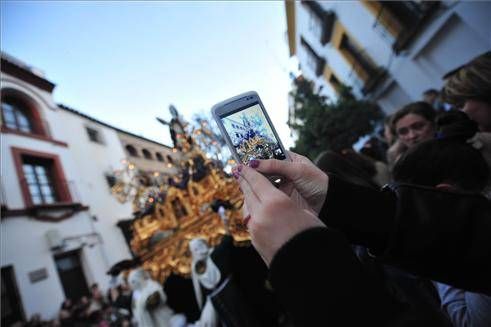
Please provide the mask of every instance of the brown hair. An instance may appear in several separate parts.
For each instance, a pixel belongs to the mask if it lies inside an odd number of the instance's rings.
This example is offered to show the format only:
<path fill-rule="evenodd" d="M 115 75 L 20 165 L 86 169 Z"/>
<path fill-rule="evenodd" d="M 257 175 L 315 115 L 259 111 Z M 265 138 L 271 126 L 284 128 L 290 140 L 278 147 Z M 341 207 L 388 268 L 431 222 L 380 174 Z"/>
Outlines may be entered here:
<path fill-rule="evenodd" d="M 393 115 L 391 123 L 392 127 L 395 132 L 395 127 L 398 121 L 404 117 L 409 114 L 413 114 L 421 116 L 433 124 L 435 119 L 436 113 L 434 109 L 431 105 L 427 103 L 422 101 L 417 102 L 409 103 L 399 110 Z"/>
<path fill-rule="evenodd" d="M 468 100 L 479 100 L 491 104 L 491 51 L 489 51 L 475 58 L 465 65 L 452 75 L 448 79 L 442 91 L 443 98 L 446 102 L 457 105 L 463 105 Z"/>

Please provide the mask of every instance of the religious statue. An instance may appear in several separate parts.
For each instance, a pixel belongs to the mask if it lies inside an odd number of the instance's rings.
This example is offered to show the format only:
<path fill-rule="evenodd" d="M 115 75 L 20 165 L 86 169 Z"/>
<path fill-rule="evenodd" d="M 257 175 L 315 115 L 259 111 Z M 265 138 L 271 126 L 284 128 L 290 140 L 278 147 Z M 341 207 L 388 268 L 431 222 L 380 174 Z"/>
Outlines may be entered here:
<path fill-rule="evenodd" d="M 192 149 L 194 143 L 191 137 L 187 135 L 186 130 L 185 132 L 184 124 L 179 117 L 179 113 L 175 107 L 176 106 L 170 105 L 169 110 L 172 116 L 170 123 L 160 118 L 157 118 L 158 121 L 163 124 L 169 126 L 170 130 L 171 137 L 175 148 L 181 151 L 187 152 Z"/>
<path fill-rule="evenodd" d="M 182 321 L 182 315 L 175 315 L 172 309 L 166 304 L 167 298 L 163 290 L 161 285 L 149 277 L 149 276 L 143 269 L 139 268 L 132 271 L 129 275 L 128 279 L 130 286 L 133 290 L 132 306 L 133 310 L 133 315 L 137 323 L 137 327 L 171 327 L 176 325 L 176 321 Z"/>

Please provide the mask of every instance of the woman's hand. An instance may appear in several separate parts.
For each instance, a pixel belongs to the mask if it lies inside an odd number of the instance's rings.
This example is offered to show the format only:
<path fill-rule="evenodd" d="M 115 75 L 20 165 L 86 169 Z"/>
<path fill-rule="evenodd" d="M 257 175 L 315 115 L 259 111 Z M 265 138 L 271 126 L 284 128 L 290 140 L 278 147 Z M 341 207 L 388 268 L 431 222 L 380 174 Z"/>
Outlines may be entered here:
<path fill-rule="evenodd" d="M 272 175 L 280 175 L 286 178 L 286 182 L 280 186 L 280 189 L 286 193 L 301 208 L 306 208 L 302 204 L 302 198 L 313 211 L 318 215 L 326 199 L 328 184 L 328 177 L 323 171 L 318 168 L 307 158 L 298 154 L 288 151 L 289 155 L 293 161 L 269 159 L 271 160 L 251 160 L 248 165 L 263 174 Z"/>
<path fill-rule="evenodd" d="M 274 187 L 266 177 L 249 167 L 241 165 L 234 169 L 233 174 L 237 178 L 244 196 L 245 205 L 250 216 L 245 222 L 247 224 L 251 237 L 252 243 L 268 265 L 269 265 L 277 251 L 289 240 L 295 235 L 304 230 L 314 227 L 324 226 L 322 222 L 310 212 L 297 206 L 290 197 L 283 192 Z"/>

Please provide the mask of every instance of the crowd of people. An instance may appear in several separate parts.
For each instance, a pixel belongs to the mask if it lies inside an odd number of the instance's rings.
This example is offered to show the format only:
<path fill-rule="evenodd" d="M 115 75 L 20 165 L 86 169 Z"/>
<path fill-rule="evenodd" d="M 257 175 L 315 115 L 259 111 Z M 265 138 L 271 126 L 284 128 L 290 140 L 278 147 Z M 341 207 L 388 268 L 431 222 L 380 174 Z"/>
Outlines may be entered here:
<path fill-rule="evenodd" d="M 469 62 L 448 78 L 442 91 L 429 90 L 422 101 L 407 104 L 386 120 L 385 142 L 369 141 L 358 154 L 350 149 L 338 153 L 324 152 L 314 162 L 290 152 L 291 161 L 257 160 L 235 167 L 233 173 L 244 193 L 246 218 L 253 244 L 270 269 L 270 280 L 277 297 L 295 326 L 357 326 L 361 325 L 394 326 L 491 326 L 491 191 L 491 52 L 487 52 Z M 278 190 L 263 175 L 283 175 L 286 181 Z"/>
<path fill-rule="evenodd" d="M 55 319 L 47 321 L 43 320 L 39 314 L 34 314 L 26 324 L 19 322 L 12 326 L 25 327 L 90 327 L 94 326 L 99 327 L 120 326 L 124 327 L 131 326 L 132 316 L 132 292 L 125 280 L 120 279 L 118 283 L 109 288 L 107 294 L 104 294 L 96 283 L 91 286 L 89 296 L 83 296 L 75 301 L 69 298 L 65 299 L 61 304 L 58 315 Z"/>

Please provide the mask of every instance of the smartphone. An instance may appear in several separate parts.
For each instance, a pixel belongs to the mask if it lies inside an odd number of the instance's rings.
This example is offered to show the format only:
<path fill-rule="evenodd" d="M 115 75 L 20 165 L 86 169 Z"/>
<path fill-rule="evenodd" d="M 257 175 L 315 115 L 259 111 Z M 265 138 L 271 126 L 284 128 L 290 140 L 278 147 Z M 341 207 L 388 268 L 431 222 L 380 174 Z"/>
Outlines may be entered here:
<path fill-rule="evenodd" d="M 231 98 L 216 104 L 212 109 L 212 114 L 233 156 L 236 161 L 246 165 L 253 159 L 266 159 L 291 160 L 288 155 L 278 136 L 264 107 L 259 96 L 256 92 L 252 91 Z M 266 176 L 276 185 L 281 184 L 282 180 L 282 176 Z"/>

